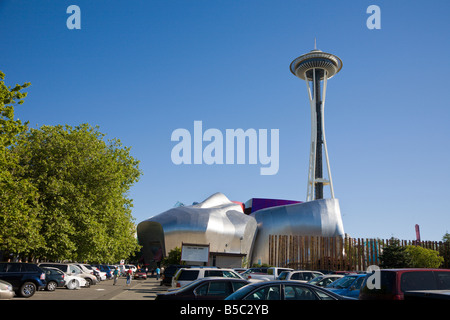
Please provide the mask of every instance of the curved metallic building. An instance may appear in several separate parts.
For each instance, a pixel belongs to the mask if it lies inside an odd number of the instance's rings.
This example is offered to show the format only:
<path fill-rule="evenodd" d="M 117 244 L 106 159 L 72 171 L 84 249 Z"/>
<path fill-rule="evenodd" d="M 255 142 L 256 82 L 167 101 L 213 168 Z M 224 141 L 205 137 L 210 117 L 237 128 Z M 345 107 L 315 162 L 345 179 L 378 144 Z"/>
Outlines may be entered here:
<path fill-rule="evenodd" d="M 263 208 L 246 215 L 240 205 L 232 202 L 222 193 L 216 193 L 201 203 L 193 205 L 173 208 L 138 224 L 137 230 L 139 241 L 142 246 L 145 263 L 159 261 L 175 247 L 181 247 L 182 243 L 186 243 L 210 246 L 210 253 L 231 254 L 238 254 L 245 255 L 251 264 L 269 263 L 269 235 L 289 235 L 344 236 L 344 231 L 338 199 L 324 199 Z"/>
<path fill-rule="evenodd" d="M 209 245 L 209 251 L 224 254 L 239 254 L 249 256 L 252 250 L 257 228 L 256 220 L 252 217 L 244 214 L 241 205 L 234 203 L 221 193 L 216 193 L 204 201 L 198 204 L 173 208 L 138 224 L 137 231 L 139 241 L 143 248 L 143 255 L 145 262 L 158 261 L 176 247 L 181 247 L 182 243 L 187 243 L 201 245 Z"/>
<path fill-rule="evenodd" d="M 260 264 L 269 262 L 269 235 L 280 235 L 323 236 L 327 237 L 344 236 L 344 231 L 338 199 L 321 199 L 302 203 L 293 204 L 274 207 L 259 210 L 251 214 L 256 220 L 258 224 L 258 232 L 252 255 L 252 263 Z"/>

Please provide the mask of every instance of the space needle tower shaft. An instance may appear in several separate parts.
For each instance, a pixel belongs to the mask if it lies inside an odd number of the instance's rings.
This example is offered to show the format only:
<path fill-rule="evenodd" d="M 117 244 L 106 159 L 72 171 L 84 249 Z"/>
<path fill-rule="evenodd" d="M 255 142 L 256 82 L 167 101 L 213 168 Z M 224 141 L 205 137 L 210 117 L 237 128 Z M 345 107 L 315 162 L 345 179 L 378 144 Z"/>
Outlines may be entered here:
<path fill-rule="evenodd" d="M 337 56 L 323 52 L 315 48 L 315 49 L 308 53 L 300 56 L 291 62 L 290 69 L 293 74 L 306 82 L 311 111 L 311 140 L 308 177 L 307 194 L 307 201 L 310 201 L 324 198 L 323 186 L 329 186 L 331 198 L 334 198 L 334 193 L 325 134 L 324 123 L 324 110 L 327 84 L 327 80 L 332 77 L 340 71 L 342 67 L 342 62 Z M 327 176 L 324 178 L 324 161 L 326 168 Z"/>

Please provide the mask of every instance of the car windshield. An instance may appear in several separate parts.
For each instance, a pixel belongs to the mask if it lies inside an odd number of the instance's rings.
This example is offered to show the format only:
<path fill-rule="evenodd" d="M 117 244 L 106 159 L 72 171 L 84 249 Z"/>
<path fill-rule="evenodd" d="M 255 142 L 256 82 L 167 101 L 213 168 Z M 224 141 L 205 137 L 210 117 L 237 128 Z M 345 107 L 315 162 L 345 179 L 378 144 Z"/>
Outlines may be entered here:
<path fill-rule="evenodd" d="M 326 287 L 332 288 L 336 288 L 339 289 L 348 288 L 353 282 L 356 278 L 358 276 L 346 276 L 342 278 L 335 281 Z"/>
<path fill-rule="evenodd" d="M 289 273 L 290 272 L 285 271 L 283 272 L 281 272 L 281 273 L 278 277 L 277 279 L 280 280 L 286 280 L 286 278 Z"/>
<path fill-rule="evenodd" d="M 251 284 L 249 284 L 247 285 L 242 287 L 226 298 L 224 299 L 227 300 L 240 300 L 244 297 L 252 290 L 256 287 L 255 286 Z"/>
<path fill-rule="evenodd" d="M 229 271 L 225 270 L 223 272 L 223 276 L 226 278 L 234 278 L 241 279 L 242 277 L 240 275 L 233 271 Z"/>
<path fill-rule="evenodd" d="M 76 272 L 72 272 L 78 274 L 84 273 L 83 272 L 78 266 L 74 265 L 72 266 L 75 271 Z"/>
<path fill-rule="evenodd" d="M 250 268 L 252 269 L 249 269 L 243 273 L 243 275 L 247 275 L 251 273 L 267 273 L 267 269 L 254 268 Z"/>
<path fill-rule="evenodd" d="M 316 277 L 312 279 L 307 283 L 311 284 L 315 284 L 322 280 L 324 277 L 322 276 L 316 276 Z"/>
<path fill-rule="evenodd" d="M 201 282 L 205 280 L 202 278 L 195 280 L 192 282 L 180 288 L 176 288 L 178 289 L 171 292 L 180 291 L 189 290 L 189 288 L 195 287 Z"/>
<path fill-rule="evenodd" d="M 198 277 L 199 271 L 197 270 L 181 270 L 178 276 L 177 280 L 180 281 L 189 281 L 196 280 Z"/>

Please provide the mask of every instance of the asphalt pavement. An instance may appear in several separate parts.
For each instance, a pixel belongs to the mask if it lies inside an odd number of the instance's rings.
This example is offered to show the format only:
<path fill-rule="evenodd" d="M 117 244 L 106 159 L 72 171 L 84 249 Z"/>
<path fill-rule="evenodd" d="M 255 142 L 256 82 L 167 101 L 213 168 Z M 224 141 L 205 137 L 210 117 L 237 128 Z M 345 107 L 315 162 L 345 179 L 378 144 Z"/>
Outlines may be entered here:
<path fill-rule="evenodd" d="M 57 288 L 54 292 L 43 291 L 39 291 L 29 298 L 15 297 L 11 300 L 19 301 L 18 300 L 73 300 L 132 300 L 154 300 L 158 292 L 165 292 L 170 288 L 167 286 L 160 286 L 160 281 L 157 281 L 155 277 L 150 277 L 145 280 L 139 279 L 141 280 L 133 279 L 130 286 L 126 285 L 126 278 L 120 277 L 118 280 L 116 285 L 113 285 L 113 280 L 108 280 L 102 281 L 95 285 L 93 285 L 89 288 L 82 288 L 74 290 L 69 290 L 65 288 Z"/>
<path fill-rule="evenodd" d="M 154 300 L 158 292 L 159 293 L 165 292 L 170 288 L 167 286 L 161 286 L 159 281 L 154 278 L 149 278 L 146 280 L 133 280 L 130 287 L 126 287 L 126 283 L 124 290 L 118 294 L 113 296 L 108 300 Z"/>

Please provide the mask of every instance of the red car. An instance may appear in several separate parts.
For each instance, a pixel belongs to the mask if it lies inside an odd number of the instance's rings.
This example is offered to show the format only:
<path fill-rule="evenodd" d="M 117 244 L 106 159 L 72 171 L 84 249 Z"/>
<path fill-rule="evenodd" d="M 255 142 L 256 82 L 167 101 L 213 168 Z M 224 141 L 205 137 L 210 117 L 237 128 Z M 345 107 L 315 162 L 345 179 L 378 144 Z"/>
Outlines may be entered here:
<path fill-rule="evenodd" d="M 134 274 L 134 279 L 145 279 L 143 280 L 147 279 L 147 273 L 145 271 L 141 270 L 137 270 Z"/>
<path fill-rule="evenodd" d="M 384 269 L 380 270 L 380 289 L 369 289 L 365 282 L 361 288 L 359 298 L 361 300 L 404 300 L 408 292 L 416 292 L 424 290 L 450 290 L 450 269 L 430 269 L 407 268 L 403 269 Z M 369 281 L 367 277 L 365 281 Z"/>

